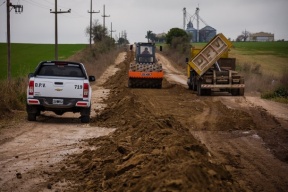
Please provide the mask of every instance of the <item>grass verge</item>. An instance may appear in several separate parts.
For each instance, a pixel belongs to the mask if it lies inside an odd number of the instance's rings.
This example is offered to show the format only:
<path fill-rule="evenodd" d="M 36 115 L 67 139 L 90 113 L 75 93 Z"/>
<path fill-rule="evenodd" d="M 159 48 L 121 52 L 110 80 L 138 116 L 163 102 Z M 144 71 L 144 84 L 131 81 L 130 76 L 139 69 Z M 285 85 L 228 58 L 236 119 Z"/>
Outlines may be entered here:
<path fill-rule="evenodd" d="M 30 72 L 34 71 L 35 67 L 39 64 L 40 61 L 47 60 L 55 60 L 55 48 L 53 44 L 33 44 L 15 43 L 11 43 L 11 73 L 12 77 L 20 77 L 26 75 Z M 58 44 L 58 60 L 65 60 L 70 56 L 85 48 L 88 45 L 82 44 Z M 1 63 L 0 68 L 0 81 L 7 78 L 7 43 L 0 43 L 0 59 Z"/>
<path fill-rule="evenodd" d="M 0 80 L 1 91 L 0 94 L 0 119 L 4 119 L 6 117 L 11 115 L 14 110 L 18 110 L 22 111 L 25 110 L 26 102 L 26 90 L 28 81 L 27 76 L 28 72 L 23 72 L 22 76 L 12 78 L 11 82 L 5 79 Z M 71 61 L 80 62 L 84 64 L 88 74 L 96 76 L 96 78 L 100 76 L 105 70 L 109 66 L 114 63 L 114 61 L 117 55 L 123 49 L 113 48 L 107 49 L 103 53 L 103 46 L 107 46 L 99 43 L 97 46 L 93 46 L 92 49 L 88 47 L 74 53 L 69 58 L 68 54 L 66 58 L 61 60 L 67 60 Z M 30 72 L 33 72 L 37 65 L 33 66 L 32 64 Z M 40 59 L 37 63 L 38 65 L 38 62 L 44 59 Z M 70 51 L 75 49 L 71 48 Z"/>

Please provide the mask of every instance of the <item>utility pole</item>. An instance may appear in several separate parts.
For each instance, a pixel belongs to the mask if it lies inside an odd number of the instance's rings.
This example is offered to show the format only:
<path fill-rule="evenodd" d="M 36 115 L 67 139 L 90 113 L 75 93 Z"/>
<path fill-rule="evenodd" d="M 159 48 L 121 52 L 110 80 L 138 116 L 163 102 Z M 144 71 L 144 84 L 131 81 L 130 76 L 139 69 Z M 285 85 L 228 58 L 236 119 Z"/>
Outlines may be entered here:
<path fill-rule="evenodd" d="M 14 4 L 10 3 L 10 0 L 6 0 L 7 10 L 7 54 L 7 78 L 10 83 L 11 77 L 11 51 L 10 28 L 10 12 L 13 8 L 15 9 L 15 13 L 22 13 L 23 11 L 23 5 L 12 5 Z M 10 11 L 10 7 L 12 7 L 12 8 Z"/>
<path fill-rule="evenodd" d="M 52 9 L 50 9 L 50 13 L 56 14 L 55 15 L 55 60 L 58 60 L 58 20 L 57 16 L 58 14 L 67 13 L 71 13 L 71 9 L 70 9 L 67 11 L 61 11 L 61 8 L 59 12 L 57 9 L 57 0 L 55 0 L 55 11 L 52 11 Z"/>
<path fill-rule="evenodd" d="M 112 33 L 117 31 L 115 29 L 113 32 L 112 27 L 112 21 L 111 24 L 111 31 L 110 29 L 111 35 L 111 40 L 112 38 Z"/>
<path fill-rule="evenodd" d="M 104 33 L 105 31 L 105 17 L 110 17 L 110 15 L 105 15 L 105 5 L 104 3 L 103 10 L 103 16 L 102 14 L 103 19 L 103 23 Z"/>
<path fill-rule="evenodd" d="M 98 12 L 94 12 L 94 9 L 92 12 L 92 0 L 91 0 L 90 5 L 90 12 L 88 10 L 88 13 L 90 13 L 90 33 L 89 32 L 90 36 L 89 40 L 90 39 L 89 41 L 90 47 L 91 49 L 92 41 L 92 34 L 91 36 L 92 30 L 92 14 L 95 13 L 100 13 L 100 9 Z"/>

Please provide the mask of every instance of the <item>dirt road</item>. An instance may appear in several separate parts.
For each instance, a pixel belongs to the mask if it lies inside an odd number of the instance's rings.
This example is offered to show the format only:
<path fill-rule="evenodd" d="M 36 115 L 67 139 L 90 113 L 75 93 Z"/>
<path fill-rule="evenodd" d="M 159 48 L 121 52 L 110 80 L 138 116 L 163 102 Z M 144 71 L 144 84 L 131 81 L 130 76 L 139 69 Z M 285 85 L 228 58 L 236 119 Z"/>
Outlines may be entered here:
<path fill-rule="evenodd" d="M 165 78 L 162 89 L 128 89 L 127 84 L 127 74 L 129 61 L 133 58 L 129 52 L 125 61 L 121 63 L 124 59 L 124 54 L 120 55 L 116 61 L 119 65 L 109 68 L 93 88 L 93 109 L 95 113 L 90 124 L 80 124 L 76 116 L 70 113 L 62 117 L 47 113 L 41 116 L 37 123 L 30 123 L 23 119 L 21 123 L 1 130 L 0 139 L 0 187 L 1 191 L 60 191 L 64 190 L 73 191 L 288 191 L 288 106 L 266 101 L 247 94 L 243 97 L 221 96 L 199 97 L 187 88 L 185 75 L 175 69 L 171 63 L 163 56 L 157 55 L 164 66 Z M 116 74 L 107 80 L 108 75 Z"/>

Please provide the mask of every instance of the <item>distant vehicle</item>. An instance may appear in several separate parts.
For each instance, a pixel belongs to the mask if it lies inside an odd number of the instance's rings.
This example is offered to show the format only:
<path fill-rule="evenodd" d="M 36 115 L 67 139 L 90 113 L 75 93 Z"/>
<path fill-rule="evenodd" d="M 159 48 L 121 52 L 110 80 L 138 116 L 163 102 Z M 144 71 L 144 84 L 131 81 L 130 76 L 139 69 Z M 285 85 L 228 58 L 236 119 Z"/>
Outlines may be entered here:
<path fill-rule="evenodd" d="M 130 68 L 128 74 L 129 76 L 128 87 L 133 88 L 162 88 L 162 82 L 164 74 L 163 73 L 162 64 L 158 62 L 155 55 L 156 49 L 155 43 L 136 43 L 135 52 L 135 60 L 134 62 L 130 64 Z M 130 45 L 130 50 L 132 50 L 134 46 Z M 160 51 L 162 51 L 162 47 L 160 47 Z"/>
<path fill-rule="evenodd" d="M 229 48 L 233 45 L 224 35 L 220 33 L 213 38 L 203 49 L 191 49 L 191 59 L 186 58 L 187 66 L 188 78 L 187 83 L 190 89 L 197 91 L 197 95 L 211 95 L 212 91 L 228 92 L 235 96 L 243 96 L 245 86 L 244 81 L 244 77 L 240 75 L 235 71 L 236 67 L 236 58 L 229 58 L 228 55 Z"/>
<path fill-rule="evenodd" d="M 52 111 L 59 116 L 67 112 L 73 112 L 75 113 L 80 112 L 81 116 L 81 123 L 88 123 L 90 119 L 91 103 L 91 95 L 92 91 L 89 82 L 95 81 L 95 76 L 88 76 L 83 64 L 75 62 L 61 61 L 42 61 L 37 67 L 34 73 L 29 73 L 29 83 L 27 89 L 27 102 L 26 109 L 29 121 L 36 121 L 36 117 L 39 116 L 42 111 Z"/>

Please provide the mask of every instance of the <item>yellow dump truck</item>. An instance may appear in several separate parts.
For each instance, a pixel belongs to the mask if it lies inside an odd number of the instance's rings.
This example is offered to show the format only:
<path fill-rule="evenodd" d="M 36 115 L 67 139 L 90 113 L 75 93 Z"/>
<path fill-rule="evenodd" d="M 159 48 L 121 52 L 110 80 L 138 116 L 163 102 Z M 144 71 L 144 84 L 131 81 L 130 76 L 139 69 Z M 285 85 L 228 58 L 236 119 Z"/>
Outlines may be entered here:
<path fill-rule="evenodd" d="M 244 83 L 244 78 L 235 71 L 236 67 L 236 58 L 229 58 L 229 48 L 233 45 L 224 35 L 220 33 L 213 38 L 203 49 L 199 49 L 191 48 L 191 56 L 190 60 L 186 57 L 188 78 L 187 83 L 190 89 L 196 91 L 198 95 L 211 95 L 212 92 L 228 92 L 235 96 L 240 95 L 244 95 L 245 84 Z"/>

